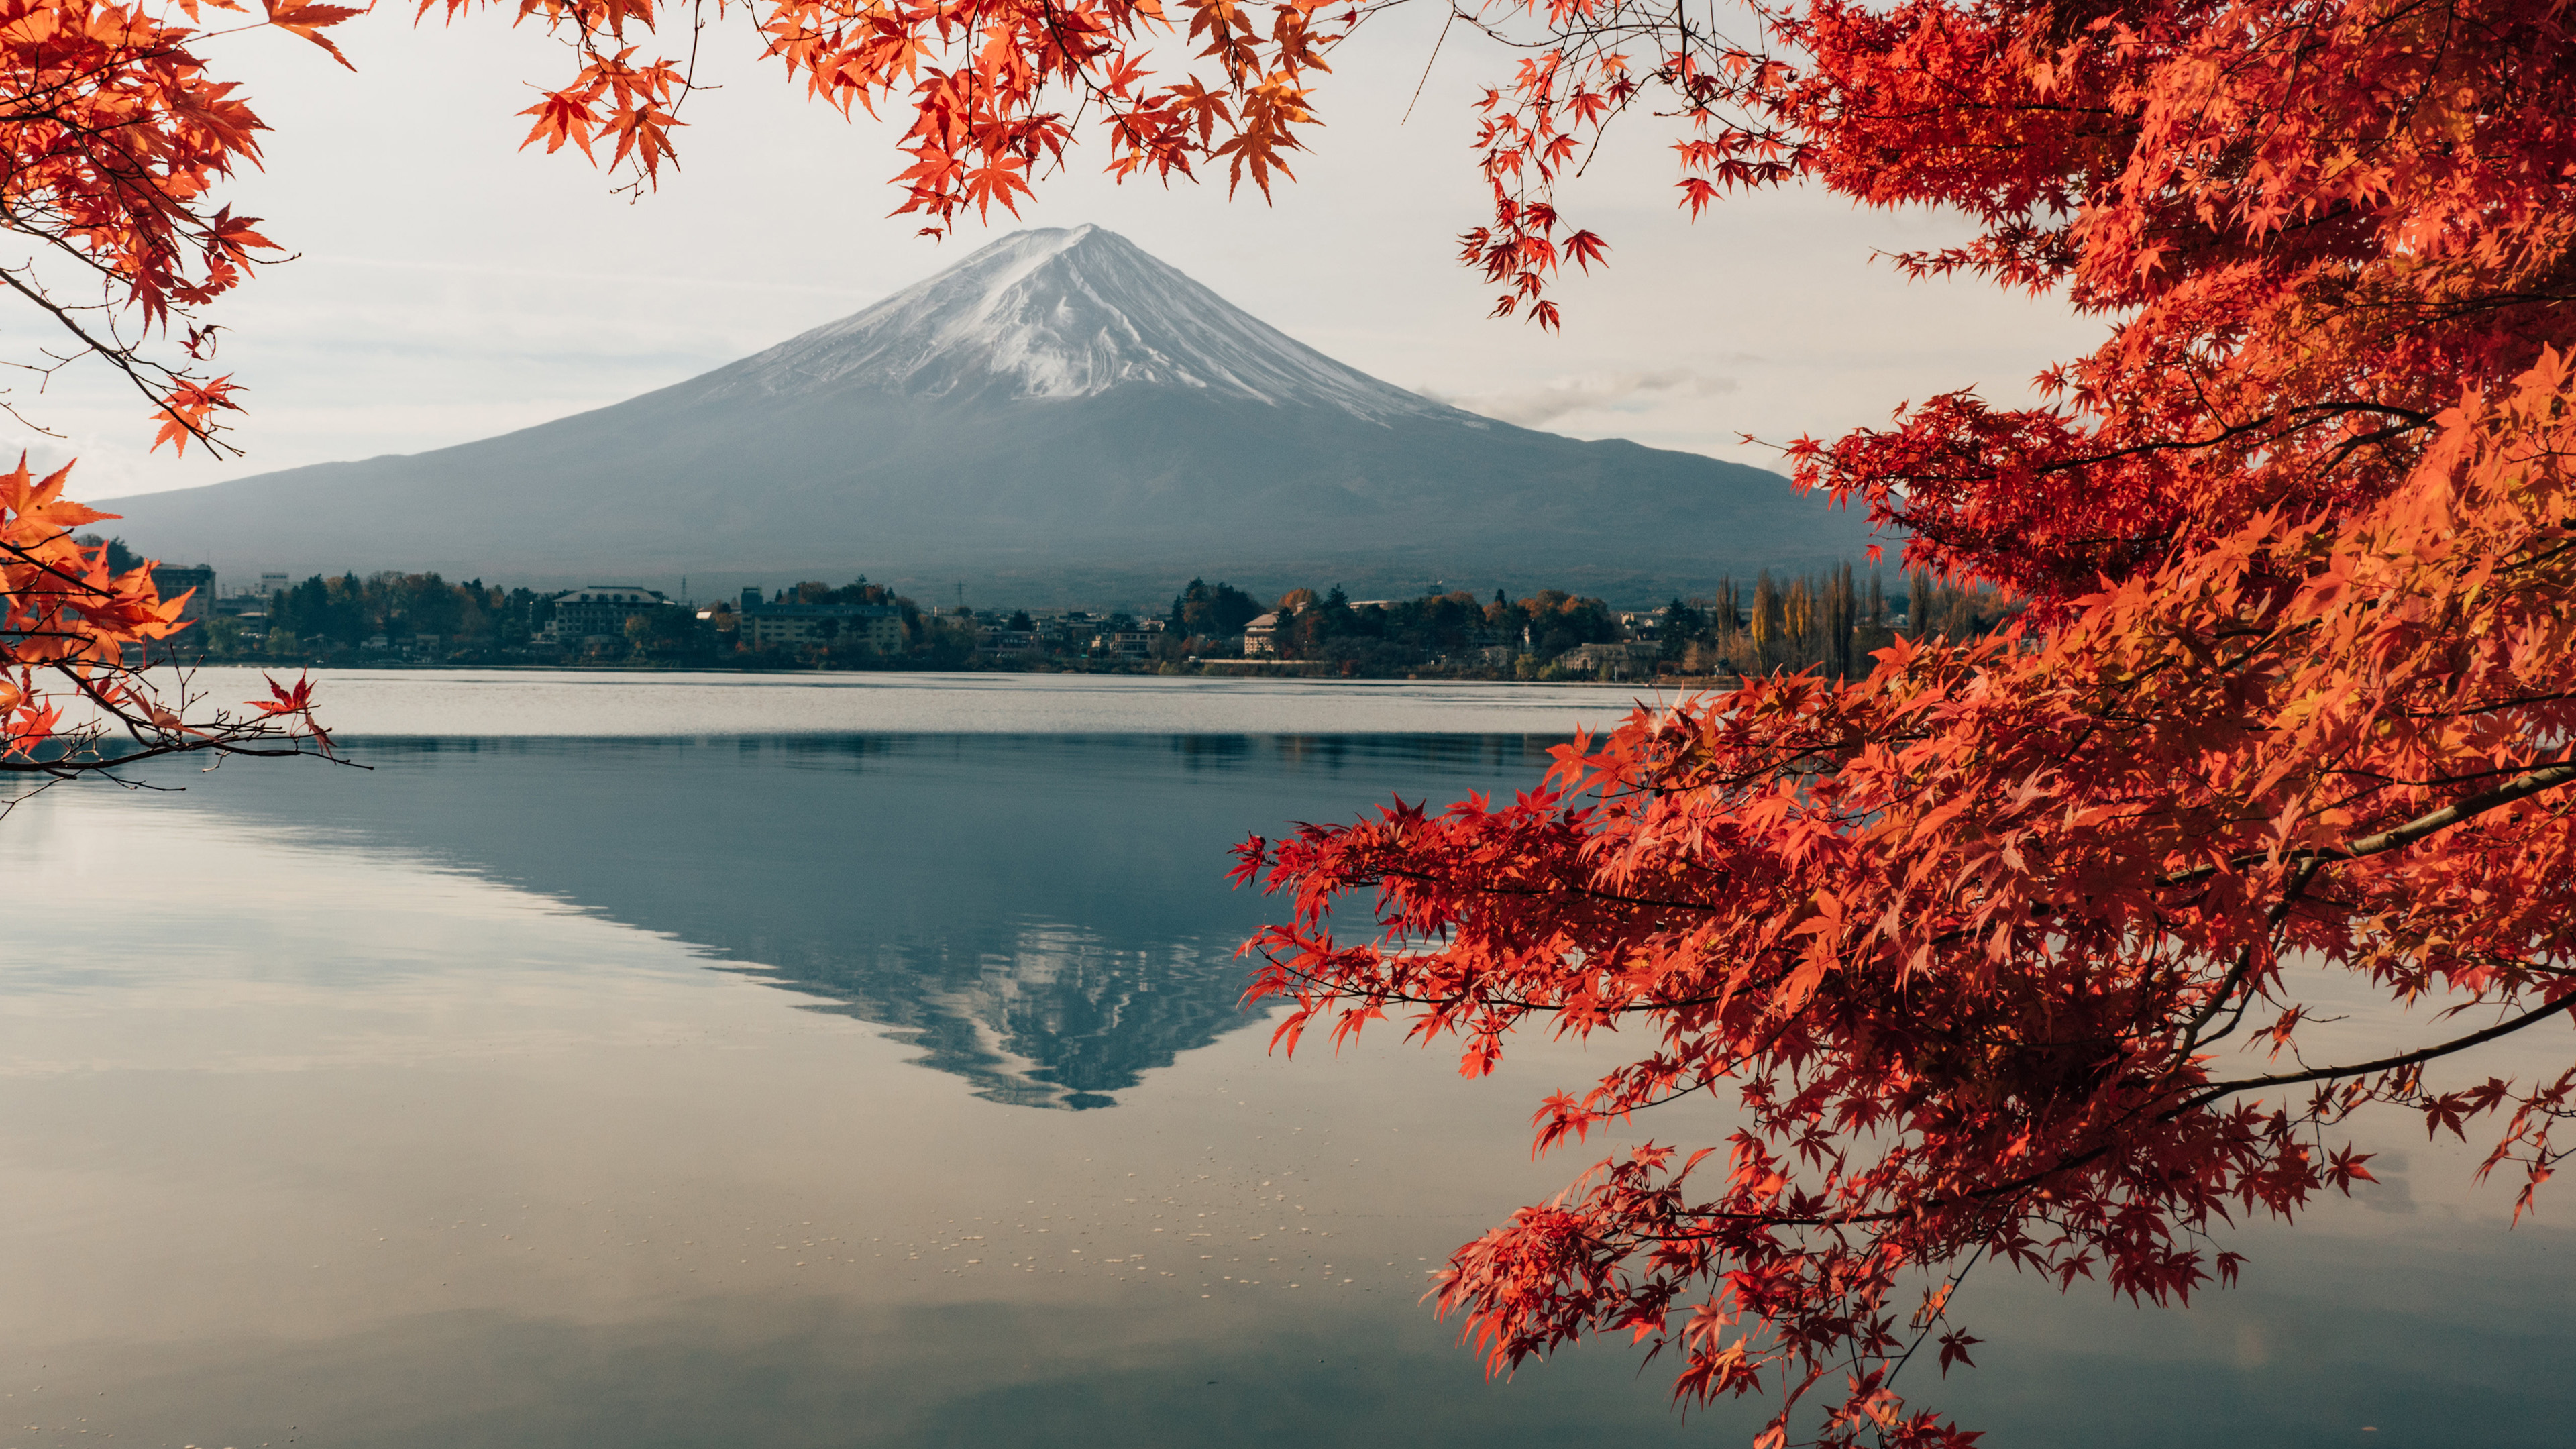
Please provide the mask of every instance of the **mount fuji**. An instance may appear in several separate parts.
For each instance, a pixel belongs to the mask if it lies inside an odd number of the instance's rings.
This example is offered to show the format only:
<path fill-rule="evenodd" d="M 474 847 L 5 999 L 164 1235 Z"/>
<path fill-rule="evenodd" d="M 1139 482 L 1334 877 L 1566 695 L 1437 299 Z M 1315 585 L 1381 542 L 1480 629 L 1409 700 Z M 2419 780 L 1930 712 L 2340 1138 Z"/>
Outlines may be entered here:
<path fill-rule="evenodd" d="M 865 310 L 688 381 L 587 413 L 432 453 L 313 465 L 195 489 L 114 500 L 134 547 L 165 559 L 214 561 L 220 572 L 420 569 L 537 585 L 689 577 L 703 589 L 865 574 L 933 599 L 959 579 L 993 603 L 1147 604 L 1200 573 L 1258 590 L 1340 583 L 1356 594 L 1408 592 L 1429 586 L 1579 589 L 1631 604 L 1702 591 L 1721 573 L 1814 566 L 1861 555 L 1868 526 L 1759 469 L 1617 441 L 1585 442 L 1503 424 L 1389 385 L 1293 341 L 1112 232 L 1090 226 L 1015 233 Z"/>

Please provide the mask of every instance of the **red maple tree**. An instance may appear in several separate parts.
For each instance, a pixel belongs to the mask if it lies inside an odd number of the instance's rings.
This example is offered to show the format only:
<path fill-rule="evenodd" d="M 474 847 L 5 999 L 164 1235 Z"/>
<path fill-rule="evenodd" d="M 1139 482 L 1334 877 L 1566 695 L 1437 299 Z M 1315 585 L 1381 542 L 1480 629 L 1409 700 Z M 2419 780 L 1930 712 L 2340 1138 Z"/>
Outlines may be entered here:
<path fill-rule="evenodd" d="M 1669 10 L 1576 1 L 1530 12 L 1544 49 L 1483 103 L 1498 212 L 1468 251 L 1526 302 L 1563 251 L 1548 188 L 1579 142 L 1659 84 L 1686 119 L 1680 185 L 1693 210 L 1736 188 L 1803 180 L 1878 206 L 1938 203 L 1978 223 L 1972 243 L 1899 261 L 2057 295 L 2109 324 L 2103 347 L 2040 378 L 2046 405 L 2004 409 L 1963 391 L 1902 411 L 1892 427 L 1793 446 L 1798 477 L 1910 531 L 1909 561 L 2010 586 L 2030 604 L 2020 625 L 1981 641 L 1910 638 L 1848 686 L 1789 675 L 1657 710 L 1564 750 L 1541 791 L 1249 843 L 1241 871 L 1294 899 L 1296 921 L 1264 933 L 1258 994 L 1291 1002 L 1279 1040 L 1408 1013 L 1416 1037 L 1461 1036 L 1466 1071 L 1485 1071 L 1524 1020 L 1637 1043 L 1635 1059 L 1539 1112 L 1543 1149 L 1684 1098 L 1729 1104 L 1742 1126 L 1695 1151 L 1650 1140 L 1456 1253 L 1438 1291 L 1504 1367 L 1589 1333 L 1625 1333 L 1676 1351 L 1683 1397 L 1776 1396 L 1764 1442 L 1941 1444 L 1974 1437 L 1896 1395 L 1890 1371 L 1928 1337 L 1944 1370 L 1976 1341 L 1948 1317 L 1948 1283 L 1981 1257 L 2165 1304 L 2235 1271 L 2209 1234 L 2250 1211 L 2282 1216 L 2370 1174 L 2336 1129 L 2367 1106 L 2417 1112 L 2433 1131 L 2490 1133 L 2486 1165 L 2521 1177 L 2517 1217 L 2552 1170 L 2576 1072 L 2506 1082 L 2448 1060 L 2576 1007 L 2576 832 L 2565 787 L 2576 778 L 2576 417 L 2571 417 L 2571 49 L 2556 7 L 2529 3 L 1814 3 L 1756 10 L 1760 45 L 1730 45 Z M 2319 990 L 2351 978 L 2440 1022 L 2416 1050 L 2318 1064 L 2296 1053 Z M 1326 913 L 1352 891 L 1376 906 L 1366 932 L 1336 935 Z"/>

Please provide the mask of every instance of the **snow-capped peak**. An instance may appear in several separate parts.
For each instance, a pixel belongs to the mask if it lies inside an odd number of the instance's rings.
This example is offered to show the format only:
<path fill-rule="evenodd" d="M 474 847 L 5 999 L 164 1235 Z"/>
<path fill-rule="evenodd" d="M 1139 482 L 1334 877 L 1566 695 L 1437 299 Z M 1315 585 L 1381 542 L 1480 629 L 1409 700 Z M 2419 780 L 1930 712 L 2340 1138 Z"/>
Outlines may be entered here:
<path fill-rule="evenodd" d="M 917 396 L 984 395 L 1048 399 L 1081 398 L 1131 384 L 1193 389 L 1268 403 L 1330 406 L 1379 421 L 1402 416 L 1463 417 L 1454 409 L 1370 377 L 1290 339 L 1114 233 L 1089 224 L 1075 229 L 1030 229 L 999 239 L 942 272 L 853 315 L 815 329 L 709 375 L 705 395 L 787 395 L 865 388 Z"/>

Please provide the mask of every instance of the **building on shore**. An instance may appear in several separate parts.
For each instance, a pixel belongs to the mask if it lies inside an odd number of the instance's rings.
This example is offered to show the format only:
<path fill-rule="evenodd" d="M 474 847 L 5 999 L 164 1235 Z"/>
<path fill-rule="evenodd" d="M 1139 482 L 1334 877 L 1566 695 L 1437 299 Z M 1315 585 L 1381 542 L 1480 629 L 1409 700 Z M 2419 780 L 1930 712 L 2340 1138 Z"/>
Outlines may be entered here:
<path fill-rule="evenodd" d="M 1605 678 L 1652 675 L 1659 652 L 1658 646 L 1649 642 L 1595 642 L 1579 645 L 1566 651 L 1554 661 L 1557 667 L 1566 671 L 1596 673 Z"/>
<path fill-rule="evenodd" d="M 185 565 L 160 564 L 153 567 L 151 577 L 159 596 L 165 601 L 193 590 L 180 616 L 184 622 L 202 622 L 212 612 L 216 585 L 216 572 L 209 564 Z"/>
<path fill-rule="evenodd" d="M 1091 640 L 1092 652 L 1112 658 L 1149 658 L 1165 627 L 1165 621 L 1158 618 L 1132 622 L 1128 627 L 1103 630 Z"/>
<path fill-rule="evenodd" d="M 795 648 L 808 646 L 845 647 L 860 645 L 879 654 L 899 653 L 906 642 L 901 609 L 893 605 L 807 604 L 780 600 L 763 602 L 761 589 L 749 587 L 742 590 L 738 612 L 740 641 L 744 647 L 756 650 L 777 647 Z"/>
<path fill-rule="evenodd" d="M 673 605 L 661 592 L 630 585 L 592 585 L 558 594 L 552 601 L 552 616 L 542 636 L 556 646 L 571 647 L 596 639 L 624 640 L 627 619 Z"/>
<path fill-rule="evenodd" d="M 1277 612 L 1266 612 L 1247 622 L 1243 636 L 1242 651 L 1246 658 L 1276 655 L 1275 635 L 1278 621 Z"/>

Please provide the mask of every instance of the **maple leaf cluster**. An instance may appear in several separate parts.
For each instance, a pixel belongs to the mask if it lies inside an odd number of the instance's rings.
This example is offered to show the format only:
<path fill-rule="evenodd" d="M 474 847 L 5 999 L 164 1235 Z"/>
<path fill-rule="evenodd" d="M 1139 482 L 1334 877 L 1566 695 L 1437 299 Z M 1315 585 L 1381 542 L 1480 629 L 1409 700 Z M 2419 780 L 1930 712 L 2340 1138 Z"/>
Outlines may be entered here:
<path fill-rule="evenodd" d="M 93 0 L 0 0 L 0 226 L 36 244 L 29 258 L 0 266 L 0 283 L 53 318 L 72 345 L 17 364 L 46 375 L 79 358 L 97 357 L 118 370 L 150 401 L 159 430 L 154 445 L 218 444 L 216 414 L 237 409 L 231 378 L 201 371 L 215 351 L 217 329 L 193 325 L 193 311 L 239 285 L 276 245 L 208 193 L 244 162 L 257 163 L 260 122 L 232 83 L 213 78 L 193 47 L 210 34 L 197 26 L 204 10 L 238 11 L 232 0 L 177 0 L 170 5 L 97 3 Z M 239 28 L 273 27 L 339 53 L 321 30 L 359 12 L 344 6 L 287 4 Z M 147 339 L 183 327 L 185 360 L 163 362 L 144 350 Z"/>
<path fill-rule="evenodd" d="M 1115 176 L 1194 177 L 1199 164 L 1223 164 L 1231 190 L 1247 179 L 1266 195 L 1314 124 L 1307 74 L 1329 71 L 1323 53 L 1342 33 L 1317 19 L 1327 0 L 1278 0 L 1264 7 L 1214 0 L 1047 0 L 716 0 L 717 15 L 739 8 L 758 35 L 765 56 L 842 114 L 908 113 L 897 215 L 920 214 L 928 234 L 944 234 L 965 213 L 1014 212 L 1038 175 L 1063 160 L 1086 113 L 1097 123 Z M 597 142 L 614 139 L 608 166 L 628 168 L 632 185 L 651 186 L 677 155 L 672 136 L 693 83 L 696 35 L 706 22 L 706 0 L 519 0 L 516 19 L 535 22 L 575 52 L 575 74 L 524 113 L 534 119 L 527 141 L 551 152 L 570 144 L 597 162 Z M 633 38 L 677 16 L 693 38 L 687 59 L 641 59 Z M 1160 79 L 1148 63 L 1152 40 L 1177 35 L 1198 70 Z M 473 0 L 422 0 L 421 15 L 440 8 L 450 22 L 481 7 Z"/>
<path fill-rule="evenodd" d="M 22 458 L 15 470 L 0 475 L 0 776 L 32 776 L 50 782 L 167 755 L 204 751 L 256 755 L 331 753 L 332 741 L 315 718 L 311 681 L 270 682 L 270 697 L 249 702 L 243 712 L 222 710 L 186 717 L 198 700 L 156 685 L 140 665 L 150 644 L 181 632 L 188 595 L 161 599 L 147 560 L 120 574 L 110 569 L 107 544 L 82 545 L 74 530 L 115 517 L 62 497 L 68 466 L 38 480 Z M 13 795 L 0 809 L 3 814 L 23 795 Z"/>

